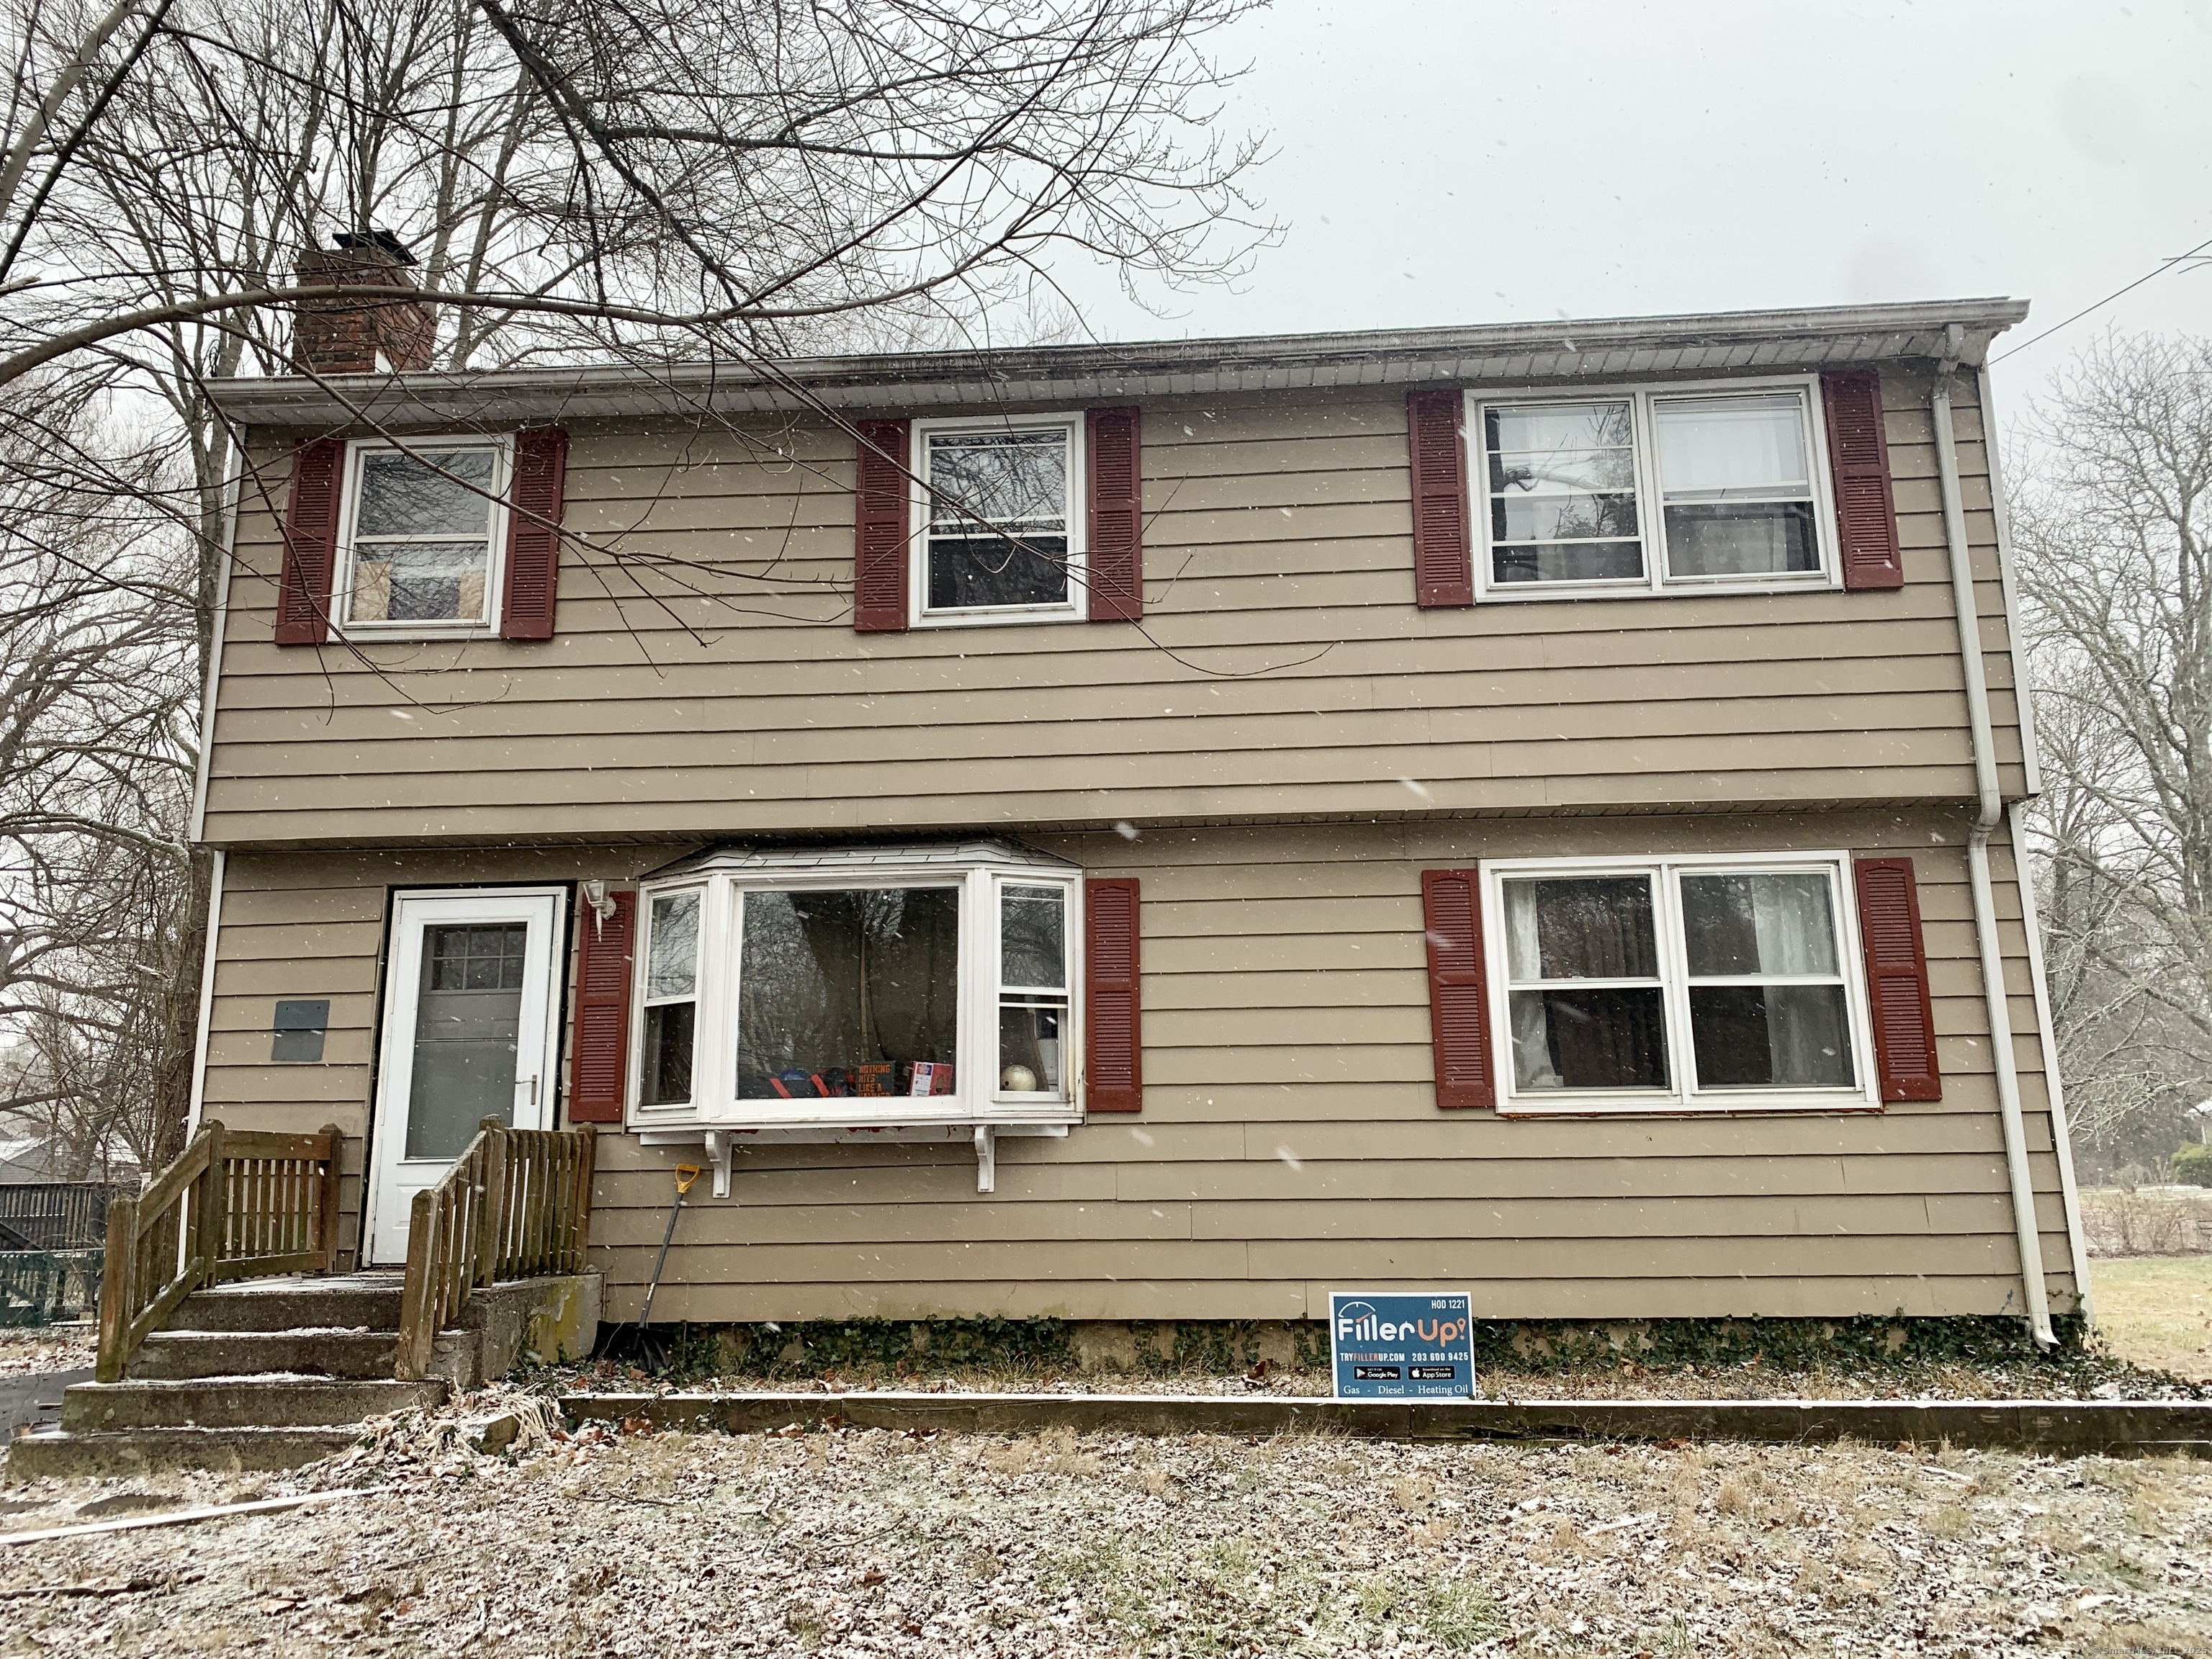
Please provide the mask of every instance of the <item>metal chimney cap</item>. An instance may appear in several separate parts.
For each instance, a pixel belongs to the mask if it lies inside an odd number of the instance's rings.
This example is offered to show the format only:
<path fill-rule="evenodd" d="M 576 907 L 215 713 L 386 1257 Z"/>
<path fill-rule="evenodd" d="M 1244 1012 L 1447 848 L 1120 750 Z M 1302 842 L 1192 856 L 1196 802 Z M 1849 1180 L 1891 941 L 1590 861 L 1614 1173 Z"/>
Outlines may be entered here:
<path fill-rule="evenodd" d="M 338 249 L 348 252 L 380 252 L 391 257 L 396 265 L 410 266 L 419 263 L 406 245 L 390 229 L 376 228 L 367 232 L 340 232 L 334 236 L 334 243 Z"/>

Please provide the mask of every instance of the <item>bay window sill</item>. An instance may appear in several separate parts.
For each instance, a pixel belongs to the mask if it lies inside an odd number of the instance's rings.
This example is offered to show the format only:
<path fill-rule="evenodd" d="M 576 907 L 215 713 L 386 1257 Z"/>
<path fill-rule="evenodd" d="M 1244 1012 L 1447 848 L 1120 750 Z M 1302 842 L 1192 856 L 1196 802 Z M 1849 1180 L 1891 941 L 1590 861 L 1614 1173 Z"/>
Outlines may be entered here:
<path fill-rule="evenodd" d="M 972 1112 L 957 1121 L 814 1124 L 690 1124 L 629 1127 L 643 1146 L 702 1146 L 714 1171 L 714 1195 L 728 1197 L 733 1152 L 741 1145 L 848 1144 L 969 1144 L 977 1157 L 979 1193 L 991 1193 L 995 1186 L 995 1144 L 999 1137 L 1065 1138 L 1082 1117 L 1057 1104 L 1054 1120 L 991 1118 L 979 1120 Z"/>

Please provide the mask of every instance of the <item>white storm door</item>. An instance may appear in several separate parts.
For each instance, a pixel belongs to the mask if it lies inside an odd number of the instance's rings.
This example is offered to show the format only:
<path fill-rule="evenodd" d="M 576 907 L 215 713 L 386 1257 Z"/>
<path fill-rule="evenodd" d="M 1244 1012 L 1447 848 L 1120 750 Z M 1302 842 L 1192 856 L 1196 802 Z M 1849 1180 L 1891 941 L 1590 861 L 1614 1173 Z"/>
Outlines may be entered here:
<path fill-rule="evenodd" d="M 437 1182 L 490 1116 L 518 1128 L 551 1127 L 558 1046 L 559 961 L 565 889 L 530 889 L 398 895 L 387 968 L 362 1254 L 365 1265 L 404 1262 L 412 1197 Z"/>

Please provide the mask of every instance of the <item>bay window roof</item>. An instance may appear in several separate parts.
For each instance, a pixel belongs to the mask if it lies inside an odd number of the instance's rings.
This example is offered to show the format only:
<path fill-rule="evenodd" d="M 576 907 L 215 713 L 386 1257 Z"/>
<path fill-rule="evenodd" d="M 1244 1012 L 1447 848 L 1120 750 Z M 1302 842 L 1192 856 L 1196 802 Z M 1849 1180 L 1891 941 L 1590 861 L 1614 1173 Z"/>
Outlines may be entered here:
<path fill-rule="evenodd" d="M 1033 867 L 1066 875 L 1080 869 L 1073 861 L 1000 837 L 985 836 L 947 841 L 811 844 L 726 843 L 700 850 L 647 872 L 641 880 L 655 884 L 686 875 L 714 873 L 790 875 L 810 871 L 830 873 L 841 871 L 862 872 L 872 867 L 1006 866 Z"/>

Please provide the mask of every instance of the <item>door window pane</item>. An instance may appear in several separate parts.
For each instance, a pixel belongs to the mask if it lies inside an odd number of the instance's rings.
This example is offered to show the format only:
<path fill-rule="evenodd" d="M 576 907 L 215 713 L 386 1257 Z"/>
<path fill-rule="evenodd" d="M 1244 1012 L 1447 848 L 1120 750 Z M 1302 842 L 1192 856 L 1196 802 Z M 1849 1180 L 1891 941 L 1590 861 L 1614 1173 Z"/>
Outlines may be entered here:
<path fill-rule="evenodd" d="M 950 888 L 747 891 L 743 896 L 738 989 L 738 1097 L 753 1100 L 909 1093 L 918 1063 L 933 1069 L 922 1074 L 925 1093 L 951 1093 L 956 1060 L 958 998 L 958 890 Z"/>
<path fill-rule="evenodd" d="M 1670 573 L 1694 576 L 1753 575 L 1816 571 L 1820 567 L 1805 399 L 1798 393 L 1655 399 L 1653 410 Z"/>
<path fill-rule="evenodd" d="M 1058 428 L 933 434 L 927 441 L 927 476 L 930 485 L 927 599 L 930 609 L 988 608 L 1067 604 L 1069 430 Z"/>
<path fill-rule="evenodd" d="M 434 925 L 424 928 L 405 1140 L 406 1158 L 453 1159 L 466 1148 L 483 1118 L 514 1122 L 518 1034 L 527 950 L 527 927 L 522 923 Z"/>

